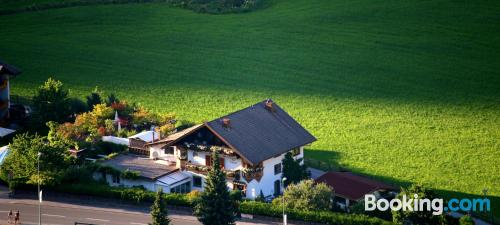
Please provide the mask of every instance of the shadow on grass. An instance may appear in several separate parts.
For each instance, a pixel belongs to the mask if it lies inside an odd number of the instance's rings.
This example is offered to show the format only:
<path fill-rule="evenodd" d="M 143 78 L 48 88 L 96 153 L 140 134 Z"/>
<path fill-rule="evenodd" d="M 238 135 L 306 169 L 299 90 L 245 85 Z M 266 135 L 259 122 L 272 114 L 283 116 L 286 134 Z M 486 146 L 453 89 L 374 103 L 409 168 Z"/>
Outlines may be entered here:
<path fill-rule="evenodd" d="M 326 171 L 348 171 L 377 180 L 382 181 L 396 187 L 408 187 L 415 183 L 413 181 L 402 180 L 387 176 L 375 175 L 363 172 L 363 169 L 343 166 L 338 163 L 342 156 L 340 152 L 314 149 L 306 149 L 305 153 L 305 160 L 308 166 L 309 166 Z M 500 196 L 495 196 L 487 195 L 486 197 L 490 200 L 491 206 L 491 212 L 487 213 L 471 213 L 476 217 L 481 219 L 487 222 L 491 222 L 493 219 L 494 224 L 500 224 Z M 437 189 L 433 189 L 436 193 L 446 201 L 455 198 L 460 199 L 467 198 L 471 199 L 484 198 L 484 195 L 480 194 L 473 194 L 455 191 Z"/>

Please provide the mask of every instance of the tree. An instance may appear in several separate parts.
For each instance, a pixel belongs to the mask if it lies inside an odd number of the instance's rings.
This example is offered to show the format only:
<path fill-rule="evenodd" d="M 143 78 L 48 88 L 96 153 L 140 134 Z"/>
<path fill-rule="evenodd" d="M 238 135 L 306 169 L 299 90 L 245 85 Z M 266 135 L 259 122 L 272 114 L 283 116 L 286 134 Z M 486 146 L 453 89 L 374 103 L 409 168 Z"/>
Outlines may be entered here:
<path fill-rule="evenodd" d="M 66 121 L 68 117 L 71 113 L 71 108 L 70 103 L 68 98 L 69 92 L 63 88 L 63 83 L 57 80 L 50 78 L 43 84 L 39 87 L 36 94 L 33 98 L 33 106 L 35 107 L 34 120 L 38 126 L 38 127 L 42 127 L 46 122 L 51 121 L 55 121 L 59 123 Z"/>
<path fill-rule="evenodd" d="M 38 180 L 42 185 L 54 185 L 58 183 L 61 177 L 62 172 L 68 165 L 66 155 L 67 148 L 62 142 L 56 141 L 52 143 L 47 143 L 47 139 L 38 135 L 32 135 L 25 133 L 16 136 L 11 144 L 9 145 L 10 151 L 1 167 L 2 174 L 12 174 L 12 179 L 18 182 L 28 184 L 37 184 Z M 43 153 L 40 157 L 40 177 L 38 177 L 37 172 L 38 152 Z"/>
<path fill-rule="evenodd" d="M 168 212 L 167 205 L 166 201 L 163 196 L 163 190 L 161 189 L 157 191 L 155 199 L 153 205 L 152 204 L 151 209 L 152 221 L 153 221 L 152 225 L 168 225 L 170 224 L 170 220 L 168 217 Z"/>
<path fill-rule="evenodd" d="M 107 106 L 111 106 L 113 103 L 117 103 L 121 102 L 119 100 L 114 93 L 112 93 L 106 98 L 105 102 Z"/>
<path fill-rule="evenodd" d="M 195 207 L 195 214 L 200 222 L 206 225 L 224 225 L 235 224 L 235 210 L 233 202 L 231 200 L 230 195 L 226 183 L 226 177 L 223 171 L 221 170 L 219 162 L 219 155 L 215 150 L 212 155 L 212 167 L 207 176 L 205 191 L 201 194 L 201 199 Z"/>
<path fill-rule="evenodd" d="M 302 180 L 307 179 L 309 178 L 309 174 L 307 170 L 305 165 L 301 165 L 299 160 L 294 160 L 291 153 L 289 152 L 288 151 L 282 161 L 283 170 L 282 177 L 286 177 L 287 178 L 284 183 L 285 186 L 288 186 L 290 184 L 294 184 L 299 182 Z"/>
<path fill-rule="evenodd" d="M 418 211 L 402 210 L 392 211 L 393 219 L 393 223 L 404 224 L 408 223 L 415 224 L 442 224 L 445 219 L 443 215 L 433 215 L 431 210 L 422 209 L 424 210 Z M 402 199 L 405 194 L 407 198 L 412 198 L 413 200 L 415 194 L 417 194 L 419 199 L 427 198 L 428 199 L 432 199 L 436 198 L 436 194 L 432 191 L 419 184 L 415 184 L 407 188 L 403 188 L 396 198 L 403 200 Z"/>
<path fill-rule="evenodd" d="M 323 183 L 315 184 L 314 181 L 309 179 L 310 180 L 303 180 L 296 184 L 291 184 L 285 189 L 284 193 L 285 201 L 287 208 L 291 208 L 299 210 L 329 210 L 331 205 L 330 201 L 333 195 L 332 191 L 327 185 Z M 282 205 L 282 197 L 279 197 L 273 200 L 273 204 L 278 205 Z"/>
<path fill-rule="evenodd" d="M 86 97 L 87 101 L 87 105 L 90 110 L 92 110 L 93 109 L 95 105 L 103 103 L 102 102 L 102 100 L 101 95 L 97 87 L 96 87 L 92 93 Z"/>

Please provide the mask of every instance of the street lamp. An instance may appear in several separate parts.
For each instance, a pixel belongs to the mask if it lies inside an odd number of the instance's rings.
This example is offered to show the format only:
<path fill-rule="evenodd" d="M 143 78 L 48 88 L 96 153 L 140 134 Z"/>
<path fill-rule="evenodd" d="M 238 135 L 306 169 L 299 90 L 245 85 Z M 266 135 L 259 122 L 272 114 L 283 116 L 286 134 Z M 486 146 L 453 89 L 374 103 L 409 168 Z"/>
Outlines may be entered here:
<path fill-rule="evenodd" d="M 38 196 L 39 200 L 38 211 L 38 224 L 41 225 L 41 201 L 42 201 L 41 197 L 40 182 L 40 158 L 42 154 L 41 152 L 38 152 L 38 159 L 37 174 L 38 180 L 37 178 L 38 190 Z"/>
<path fill-rule="evenodd" d="M 281 181 L 283 193 L 282 197 L 283 203 L 283 225 L 287 225 L 287 221 L 285 211 L 285 203 L 284 188 L 284 186 L 285 188 L 284 183 L 287 179 L 285 176 Z"/>

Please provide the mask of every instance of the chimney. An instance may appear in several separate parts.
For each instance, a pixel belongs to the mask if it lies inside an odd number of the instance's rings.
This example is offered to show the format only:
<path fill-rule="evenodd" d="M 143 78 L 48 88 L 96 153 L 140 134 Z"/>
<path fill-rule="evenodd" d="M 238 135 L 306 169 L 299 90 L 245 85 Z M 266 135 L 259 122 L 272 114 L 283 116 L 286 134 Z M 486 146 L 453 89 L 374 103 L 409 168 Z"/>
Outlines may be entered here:
<path fill-rule="evenodd" d="M 224 118 L 223 117 L 222 122 L 223 127 L 228 128 L 230 128 L 231 124 L 231 120 L 228 118 Z"/>
<path fill-rule="evenodd" d="M 275 110 L 273 101 L 271 99 L 267 99 L 265 103 L 265 108 L 272 112 L 276 111 Z"/>

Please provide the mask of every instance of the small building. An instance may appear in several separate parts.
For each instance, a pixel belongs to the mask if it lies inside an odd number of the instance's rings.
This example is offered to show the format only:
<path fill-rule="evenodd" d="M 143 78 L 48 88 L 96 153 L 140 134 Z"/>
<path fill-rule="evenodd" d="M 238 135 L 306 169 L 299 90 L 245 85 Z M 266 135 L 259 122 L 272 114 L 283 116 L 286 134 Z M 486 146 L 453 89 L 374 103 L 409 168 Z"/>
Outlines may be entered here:
<path fill-rule="evenodd" d="M 147 144 L 157 140 L 160 138 L 159 133 L 154 131 L 144 131 L 142 132 L 137 134 L 129 137 L 129 151 L 137 154 L 149 156 L 149 151 L 145 144 Z"/>
<path fill-rule="evenodd" d="M 343 209 L 346 210 L 352 205 L 357 202 L 364 199 L 364 196 L 368 194 L 374 194 L 378 198 L 393 197 L 397 194 L 398 189 L 390 185 L 359 175 L 354 174 L 350 172 L 327 172 L 315 180 L 316 183 L 324 183 L 330 187 L 333 188 L 335 196 L 333 200 L 334 204 Z"/>
<path fill-rule="evenodd" d="M 180 172 L 178 168 L 175 165 L 167 164 L 161 161 L 156 161 L 147 157 L 141 157 L 134 154 L 121 154 L 113 158 L 102 162 L 101 165 L 108 166 L 122 172 L 122 174 L 126 171 L 137 173 L 138 176 L 133 178 L 126 178 L 125 176 L 117 174 L 108 174 L 100 172 L 93 175 L 95 180 L 105 179 L 108 184 L 112 186 L 135 187 L 141 186 L 150 191 L 156 191 L 161 188 L 166 192 L 186 193 L 191 191 L 191 181 L 190 177 Z"/>

